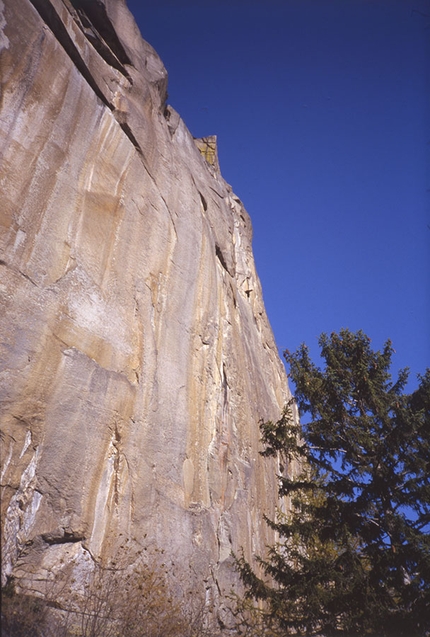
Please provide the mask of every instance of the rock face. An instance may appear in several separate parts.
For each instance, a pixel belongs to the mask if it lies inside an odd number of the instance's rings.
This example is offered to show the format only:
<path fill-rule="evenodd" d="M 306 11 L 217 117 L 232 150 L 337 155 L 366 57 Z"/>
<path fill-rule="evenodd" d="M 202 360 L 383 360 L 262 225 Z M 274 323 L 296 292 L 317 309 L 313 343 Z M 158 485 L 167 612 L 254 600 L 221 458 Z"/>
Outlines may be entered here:
<path fill-rule="evenodd" d="M 132 538 L 137 545 L 150 542 L 165 549 L 188 574 L 189 583 L 212 591 L 227 586 L 231 576 L 231 551 L 243 548 L 248 557 L 261 552 L 271 538 L 261 514 L 272 514 L 276 505 L 276 483 L 272 463 L 259 455 L 259 418 L 277 418 L 289 391 L 265 312 L 251 249 L 251 224 L 243 205 L 220 175 L 214 136 L 195 141 L 176 112 L 166 104 L 167 72 L 152 47 L 143 41 L 124 0 L 0 0 L 2 95 L 0 128 L 2 204 L 0 208 L 0 374 L 2 449 L 2 575 L 40 580 L 53 566 L 73 558 L 76 564 L 114 552 L 120 537 Z"/>

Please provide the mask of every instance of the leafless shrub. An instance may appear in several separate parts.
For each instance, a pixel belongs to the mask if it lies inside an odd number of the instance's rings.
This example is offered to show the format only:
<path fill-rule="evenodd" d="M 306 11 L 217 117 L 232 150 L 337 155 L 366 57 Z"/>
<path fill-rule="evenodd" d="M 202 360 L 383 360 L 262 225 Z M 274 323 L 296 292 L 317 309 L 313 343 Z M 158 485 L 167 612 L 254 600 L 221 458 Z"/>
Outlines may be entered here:
<path fill-rule="evenodd" d="M 45 595 L 40 598 L 27 595 L 11 581 L 3 592 L 2 627 L 1 637 L 208 637 L 214 633 L 207 628 L 205 604 L 188 591 L 180 593 L 173 587 L 169 564 L 163 561 L 163 551 L 131 553 L 124 550 L 119 557 L 103 562 L 94 562 L 92 572 L 86 572 L 84 579 L 74 577 L 72 568 L 51 581 Z"/>

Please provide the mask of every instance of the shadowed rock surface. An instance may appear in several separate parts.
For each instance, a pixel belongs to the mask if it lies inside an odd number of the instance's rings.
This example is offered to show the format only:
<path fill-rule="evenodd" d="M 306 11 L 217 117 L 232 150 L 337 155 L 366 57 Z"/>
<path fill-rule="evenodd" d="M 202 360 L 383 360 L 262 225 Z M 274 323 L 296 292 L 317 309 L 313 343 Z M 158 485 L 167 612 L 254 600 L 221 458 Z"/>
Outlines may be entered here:
<path fill-rule="evenodd" d="M 251 248 L 251 223 L 243 205 L 220 175 L 214 136 L 195 141 L 177 113 L 166 103 L 167 72 L 151 46 L 144 41 L 123 0 L 0 0 L 1 100 L 0 136 L 2 201 L 0 212 L 0 372 L 2 453 L 2 578 L 12 574 L 33 587 L 62 563 L 75 563 L 77 572 L 91 560 L 114 553 L 122 537 L 132 538 L 135 544 L 164 547 L 190 587 L 196 586 L 210 601 L 231 584 L 231 551 L 243 548 L 248 559 L 273 539 L 261 516 L 274 514 L 277 490 L 272 462 L 259 456 L 259 419 L 277 418 L 289 391 L 265 311 Z"/>

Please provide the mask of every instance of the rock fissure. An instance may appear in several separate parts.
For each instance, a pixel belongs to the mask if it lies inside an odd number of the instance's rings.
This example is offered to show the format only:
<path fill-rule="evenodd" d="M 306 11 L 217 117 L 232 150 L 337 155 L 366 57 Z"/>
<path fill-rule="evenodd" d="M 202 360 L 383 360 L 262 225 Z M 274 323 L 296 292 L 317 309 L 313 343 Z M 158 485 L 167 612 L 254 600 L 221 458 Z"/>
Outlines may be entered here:
<path fill-rule="evenodd" d="M 143 153 L 142 149 L 134 135 L 130 127 L 127 122 L 123 122 L 119 121 L 119 125 L 125 134 L 130 140 L 133 145 L 139 154 L 143 157 Z M 116 118 L 116 112 L 114 109 L 113 113 Z"/>
<path fill-rule="evenodd" d="M 108 64 L 121 72 L 132 85 L 132 79 L 124 65 L 133 65 L 121 44 L 110 21 L 107 16 L 105 6 L 101 3 L 86 0 L 69 0 L 71 5 L 75 8 L 75 19 L 85 35 L 97 51 L 105 60 Z"/>
<path fill-rule="evenodd" d="M 215 251 L 216 255 L 220 262 L 222 266 L 231 277 L 232 275 L 230 272 L 223 254 L 221 249 L 217 243 L 215 246 Z"/>
<path fill-rule="evenodd" d="M 122 112 L 117 110 L 114 104 L 109 101 L 94 78 L 84 59 L 69 34 L 67 29 L 50 0 L 29 0 L 53 33 L 79 72 L 84 78 L 95 94 L 112 113 L 122 130 L 131 142 L 139 154 L 143 156 L 143 151 L 130 126 L 123 118 Z M 132 85 L 131 78 L 126 70 L 100 38 L 88 38 L 88 29 L 84 29 L 80 20 L 78 21 L 83 32 L 97 51 L 105 60 L 109 66 L 112 66 L 121 72 Z M 76 4 L 88 4 L 83 2 L 76 2 Z"/>
<path fill-rule="evenodd" d="M 79 72 L 89 85 L 98 98 L 109 108 L 113 108 L 97 84 L 69 34 L 67 29 L 50 0 L 29 0 L 41 17 L 44 22 L 48 26 Z"/>
<path fill-rule="evenodd" d="M 0 259 L 0 266 L 2 266 L 10 269 L 14 272 L 16 272 L 27 280 L 34 286 L 37 288 L 39 287 L 37 284 L 29 275 L 17 268 L 15 268 L 7 263 L 6 261 Z"/>

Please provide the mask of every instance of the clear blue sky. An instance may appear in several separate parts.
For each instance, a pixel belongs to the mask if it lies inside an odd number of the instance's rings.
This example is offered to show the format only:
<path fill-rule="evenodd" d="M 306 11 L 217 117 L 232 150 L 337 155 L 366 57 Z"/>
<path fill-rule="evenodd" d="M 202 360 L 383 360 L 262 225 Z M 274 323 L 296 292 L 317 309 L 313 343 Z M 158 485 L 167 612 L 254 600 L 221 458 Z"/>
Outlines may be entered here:
<path fill-rule="evenodd" d="M 169 103 L 178 111 L 195 137 L 217 134 L 221 172 L 244 203 L 252 219 L 254 231 L 254 253 L 269 317 L 279 349 L 294 350 L 305 341 L 316 358 L 318 334 L 346 328 L 365 331 L 378 349 L 390 337 L 396 350 L 393 369 L 409 366 L 414 387 L 415 375 L 430 364 L 430 0 L 127 0 L 145 39 L 154 47 L 169 72 Z"/>

